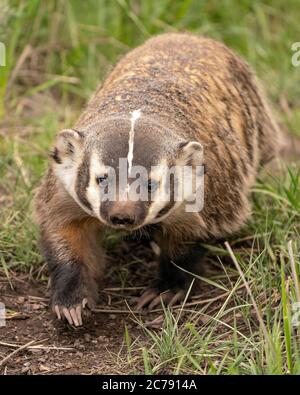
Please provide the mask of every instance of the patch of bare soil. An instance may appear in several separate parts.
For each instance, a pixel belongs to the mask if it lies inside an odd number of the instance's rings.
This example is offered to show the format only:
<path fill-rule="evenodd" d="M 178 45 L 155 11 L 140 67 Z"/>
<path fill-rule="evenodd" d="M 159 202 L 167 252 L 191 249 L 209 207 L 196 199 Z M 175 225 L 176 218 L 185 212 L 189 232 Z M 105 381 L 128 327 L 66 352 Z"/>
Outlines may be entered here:
<path fill-rule="evenodd" d="M 0 373 L 5 374 L 120 374 L 128 373 L 128 368 L 119 363 L 118 354 L 123 352 L 124 326 L 129 328 L 132 337 L 142 336 L 142 332 L 135 323 L 128 307 L 140 292 L 142 287 L 132 286 L 135 282 L 138 275 L 140 285 L 149 270 L 153 272 L 151 259 L 152 253 L 143 247 L 129 254 L 130 248 L 127 243 L 122 243 L 117 252 L 118 260 L 117 266 L 110 258 L 107 273 L 108 279 L 105 283 L 105 288 L 101 291 L 99 303 L 95 311 L 85 318 L 83 328 L 74 328 L 57 320 L 48 305 L 47 288 L 46 283 L 39 280 L 28 279 L 28 275 L 15 274 L 11 271 L 10 278 L 11 285 L 4 274 L 0 272 L 0 301 L 5 304 L 6 312 L 6 326 L 0 328 Z M 149 261 L 149 265 L 140 257 L 141 253 Z M 130 265 L 121 258 L 126 255 Z"/>
<path fill-rule="evenodd" d="M 33 283 L 29 284 L 14 284 L 14 291 L 10 291 L 2 278 L 0 288 L 4 296 L 0 298 L 5 305 L 7 312 L 6 326 L 0 328 L 0 361 L 2 373 L 11 374 L 67 374 L 100 372 L 105 373 L 118 373 L 118 366 L 112 366 L 112 359 L 109 353 L 118 353 L 122 344 L 124 324 L 127 316 L 120 315 L 112 317 L 108 314 L 100 313 L 95 313 L 87 319 L 84 327 L 77 329 L 72 328 L 56 320 L 51 312 L 45 299 L 45 287 Z M 13 351 L 17 352 L 5 360 Z M 17 350 L 27 344 L 24 349 Z"/>
<path fill-rule="evenodd" d="M 126 353 L 124 342 L 124 326 L 128 327 L 132 340 L 138 337 L 146 343 L 147 339 L 137 322 L 132 309 L 143 288 L 153 279 L 157 264 L 152 251 L 148 245 L 123 241 L 114 248 L 108 259 L 106 278 L 96 309 L 84 321 L 84 327 L 73 328 L 55 318 L 48 305 L 47 286 L 45 281 L 40 281 L 44 271 L 43 266 L 28 274 L 10 272 L 10 282 L 0 270 L 0 301 L 4 303 L 6 308 L 6 326 L 0 328 L 0 374 L 123 374 L 134 373 L 130 364 L 124 364 Z M 208 317 L 219 309 L 229 293 L 203 283 L 199 295 L 194 297 L 185 305 L 197 310 L 202 308 L 203 314 L 197 321 L 197 325 L 205 325 Z M 163 324 L 162 308 L 158 308 L 142 317 L 144 323 L 154 329 L 160 329 Z M 220 269 L 216 265 L 216 261 L 213 259 L 206 262 L 208 278 L 209 272 L 220 273 Z M 242 284 L 235 292 L 245 292 Z M 139 370 L 139 366 L 134 366 L 135 371 Z"/>

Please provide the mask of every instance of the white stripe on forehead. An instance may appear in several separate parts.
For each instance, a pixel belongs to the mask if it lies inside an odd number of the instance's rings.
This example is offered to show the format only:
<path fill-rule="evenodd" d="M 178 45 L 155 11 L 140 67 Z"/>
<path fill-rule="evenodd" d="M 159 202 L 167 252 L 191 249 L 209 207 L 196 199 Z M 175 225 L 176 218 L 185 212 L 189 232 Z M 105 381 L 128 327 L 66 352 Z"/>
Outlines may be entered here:
<path fill-rule="evenodd" d="M 133 156 L 134 138 L 135 131 L 134 130 L 135 122 L 140 118 L 141 114 L 141 110 L 139 109 L 132 112 L 131 113 L 131 128 L 129 134 L 129 148 L 127 157 L 128 165 L 128 175 L 130 175 L 132 167 Z"/>

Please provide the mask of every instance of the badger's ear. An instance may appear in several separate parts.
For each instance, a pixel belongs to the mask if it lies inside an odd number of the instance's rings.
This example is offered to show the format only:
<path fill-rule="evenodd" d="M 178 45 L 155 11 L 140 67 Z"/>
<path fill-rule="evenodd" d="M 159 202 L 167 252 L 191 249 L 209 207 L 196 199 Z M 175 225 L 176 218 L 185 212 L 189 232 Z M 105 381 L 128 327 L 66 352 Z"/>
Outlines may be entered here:
<path fill-rule="evenodd" d="M 50 154 L 50 155 L 55 162 L 59 164 L 62 163 L 63 159 L 67 157 L 74 157 L 79 151 L 83 144 L 84 136 L 82 132 L 72 129 L 64 129 L 58 133 L 56 138 L 54 147 Z"/>
<path fill-rule="evenodd" d="M 180 143 L 178 147 L 178 158 L 181 164 L 184 165 L 203 165 L 203 146 L 199 143 L 195 141 L 185 141 L 181 143 Z"/>

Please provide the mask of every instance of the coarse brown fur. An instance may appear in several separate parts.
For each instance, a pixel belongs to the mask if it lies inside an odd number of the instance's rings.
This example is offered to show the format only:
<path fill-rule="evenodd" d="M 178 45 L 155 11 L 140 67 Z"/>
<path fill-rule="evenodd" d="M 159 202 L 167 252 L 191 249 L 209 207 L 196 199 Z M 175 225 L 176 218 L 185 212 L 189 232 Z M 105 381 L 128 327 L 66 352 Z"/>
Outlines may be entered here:
<path fill-rule="evenodd" d="M 154 37 L 122 58 L 94 95 L 74 127 L 87 138 L 94 138 L 88 126 L 93 123 L 105 124 L 115 116 L 126 117 L 134 110 L 141 109 L 140 127 L 149 131 L 137 135 L 137 146 L 147 145 L 148 152 L 144 147 L 140 158 L 147 158 L 151 145 L 148 140 L 153 139 L 152 151 L 161 149 L 160 157 L 164 156 L 169 165 L 173 160 L 180 144 L 185 141 L 194 141 L 202 143 L 206 168 L 204 194 L 204 207 L 200 213 L 186 213 L 183 207 L 172 211 L 159 224 L 159 241 L 164 261 L 178 259 L 184 265 L 184 260 L 197 261 L 192 252 L 186 247 L 186 243 L 226 237 L 239 229 L 250 214 L 249 191 L 254 182 L 260 166 L 276 156 L 280 148 L 280 133 L 254 75 L 248 65 L 232 51 L 222 44 L 211 39 L 188 34 L 172 33 Z M 104 270 L 104 256 L 96 237 L 104 226 L 96 219 L 91 218 L 66 192 L 54 174 L 53 167 L 61 161 L 60 153 L 56 146 L 49 170 L 35 197 L 35 215 L 41 230 L 41 244 L 53 279 L 57 282 L 60 275 L 64 277 L 64 282 L 71 285 L 63 290 L 53 285 L 53 303 L 69 307 L 76 305 L 84 298 L 94 300 L 97 288 L 96 282 Z M 118 146 L 116 140 L 109 141 L 110 133 L 101 138 L 104 153 Z M 152 122 L 153 132 L 156 124 L 161 125 L 164 132 L 154 139 L 149 128 Z M 62 265 L 76 268 L 65 273 L 59 269 Z M 112 123 L 107 124 L 113 130 L 120 128 Z M 84 168 L 85 158 L 79 157 Z M 79 289 L 72 293 L 73 284 Z M 69 150 L 73 152 L 73 147 L 69 145 Z M 137 148 L 136 158 L 140 154 Z M 187 269 L 194 269 L 193 265 Z"/>

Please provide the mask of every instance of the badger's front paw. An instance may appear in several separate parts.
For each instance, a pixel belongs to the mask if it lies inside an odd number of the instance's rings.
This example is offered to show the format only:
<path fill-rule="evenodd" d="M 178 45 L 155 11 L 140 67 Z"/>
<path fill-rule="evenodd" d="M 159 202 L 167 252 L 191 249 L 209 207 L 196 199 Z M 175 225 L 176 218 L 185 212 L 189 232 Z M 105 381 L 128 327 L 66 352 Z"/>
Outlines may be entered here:
<path fill-rule="evenodd" d="M 97 298 L 97 289 L 91 281 L 89 282 L 82 282 L 74 286 L 69 283 L 65 283 L 63 287 L 62 284 L 55 284 L 52 289 L 52 309 L 59 320 L 66 319 L 69 324 L 77 327 L 83 325 L 83 315 L 87 313 L 87 308 L 91 310 L 94 306 Z"/>
<path fill-rule="evenodd" d="M 56 315 L 59 320 L 66 319 L 70 325 L 73 325 L 77 327 L 83 325 L 83 321 L 82 318 L 83 314 L 83 310 L 87 307 L 91 310 L 94 305 L 94 303 L 87 298 L 83 298 L 81 302 L 77 304 L 73 304 L 67 306 L 63 304 L 52 304 L 52 309 L 53 311 Z"/>
<path fill-rule="evenodd" d="M 169 306 L 173 306 L 183 301 L 186 295 L 186 291 L 181 289 L 177 290 L 168 290 L 161 292 L 158 289 L 148 288 L 142 295 L 139 300 L 136 306 L 136 310 L 140 311 L 147 306 L 150 311 L 161 304 Z"/>
<path fill-rule="evenodd" d="M 147 307 L 148 310 L 152 310 L 162 304 L 166 306 L 173 306 L 181 302 L 185 299 L 188 290 L 184 287 L 174 286 L 168 286 L 168 283 L 160 280 L 155 280 L 142 294 L 139 299 L 136 305 L 136 309 L 139 311 Z"/>

